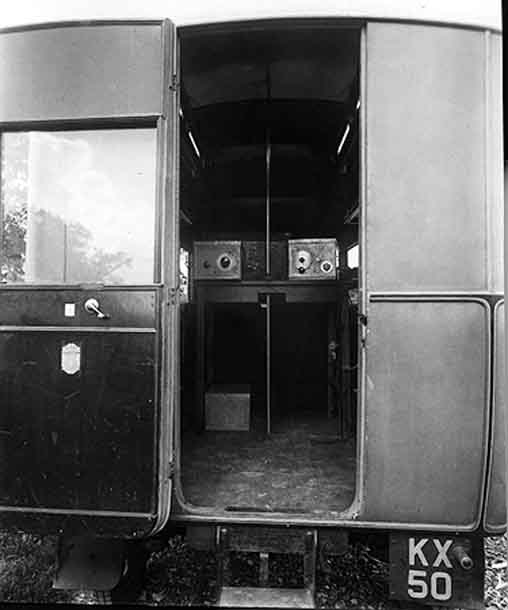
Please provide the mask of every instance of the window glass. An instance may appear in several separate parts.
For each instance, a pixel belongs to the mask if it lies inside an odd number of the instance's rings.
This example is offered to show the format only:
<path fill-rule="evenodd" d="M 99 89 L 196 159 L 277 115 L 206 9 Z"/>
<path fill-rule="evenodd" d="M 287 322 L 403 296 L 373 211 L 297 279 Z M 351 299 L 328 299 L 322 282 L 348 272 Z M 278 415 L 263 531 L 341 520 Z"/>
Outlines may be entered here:
<path fill-rule="evenodd" d="M 359 264 L 359 245 L 357 244 L 347 249 L 347 266 L 351 269 L 358 268 Z"/>
<path fill-rule="evenodd" d="M 181 302 L 186 304 L 189 300 L 189 265 L 190 256 L 188 251 L 184 248 L 180 248 L 179 265 L 180 293 Z"/>
<path fill-rule="evenodd" d="M 154 129 L 123 129 L 117 130 L 6 133 L 1 136 L 0 239 L 0 282 L 63 283 L 99 282 L 110 284 L 136 284 L 153 282 L 154 258 L 156 133 Z"/>

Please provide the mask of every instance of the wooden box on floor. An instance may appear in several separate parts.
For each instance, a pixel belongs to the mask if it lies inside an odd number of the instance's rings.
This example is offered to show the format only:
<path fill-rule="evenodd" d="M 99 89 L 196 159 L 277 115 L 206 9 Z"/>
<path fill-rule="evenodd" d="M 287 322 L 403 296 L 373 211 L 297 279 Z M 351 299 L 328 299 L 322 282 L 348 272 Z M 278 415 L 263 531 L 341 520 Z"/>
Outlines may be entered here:
<path fill-rule="evenodd" d="M 212 431 L 248 431 L 250 427 L 250 385 L 211 385 L 205 395 L 205 429 Z"/>

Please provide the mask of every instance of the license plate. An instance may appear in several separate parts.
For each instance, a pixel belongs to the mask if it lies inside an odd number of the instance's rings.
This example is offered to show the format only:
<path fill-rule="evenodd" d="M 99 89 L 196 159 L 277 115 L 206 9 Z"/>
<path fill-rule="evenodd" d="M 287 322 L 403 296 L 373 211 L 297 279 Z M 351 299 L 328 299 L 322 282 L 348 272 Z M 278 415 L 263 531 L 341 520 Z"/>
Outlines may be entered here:
<path fill-rule="evenodd" d="M 427 534 L 394 533 L 390 535 L 390 598 L 410 601 L 425 604 L 458 607 L 479 610 L 483 609 L 483 585 L 484 567 L 483 540 L 479 537 L 454 536 Z M 467 558 L 472 559 L 473 563 L 471 567 Z"/>

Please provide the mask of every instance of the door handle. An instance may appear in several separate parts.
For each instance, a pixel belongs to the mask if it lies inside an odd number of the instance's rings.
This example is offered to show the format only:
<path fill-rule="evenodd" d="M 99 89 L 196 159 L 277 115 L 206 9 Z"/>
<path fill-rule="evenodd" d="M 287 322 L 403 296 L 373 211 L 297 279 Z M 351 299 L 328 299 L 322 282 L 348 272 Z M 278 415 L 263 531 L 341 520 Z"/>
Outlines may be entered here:
<path fill-rule="evenodd" d="M 110 316 L 101 311 L 98 300 L 94 298 L 88 298 L 84 305 L 85 310 L 92 315 L 93 313 L 100 319 L 109 319 Z"/>

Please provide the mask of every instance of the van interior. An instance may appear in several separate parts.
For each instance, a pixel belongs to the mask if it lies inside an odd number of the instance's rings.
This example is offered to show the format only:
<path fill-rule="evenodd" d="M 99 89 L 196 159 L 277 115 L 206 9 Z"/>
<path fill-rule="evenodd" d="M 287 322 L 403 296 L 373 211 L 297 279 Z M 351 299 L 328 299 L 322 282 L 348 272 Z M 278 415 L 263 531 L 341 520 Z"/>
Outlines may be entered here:
<path fill-rule="evenodd" d="M 181 492 L 187 504 L 216 511 L 278 512 L 324 514 L 343 512 L 351 505 L 355 494 L 358 379 L 358 304 L 360 60 L 360 28 L 293 25 L 289 28 L 253 26 L 231 30 L 184 30 L 181 36 L 180 147 L 180 263 L 181 309 L 180 350 L 181 386 L 179 416 Z M 324 252 L 333 252 L 314 276 L 292 268 L 291 252 Z M 208 257 L 214 270 L 200 268 L 203 256 Z"/>

